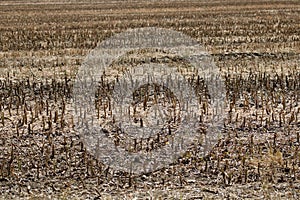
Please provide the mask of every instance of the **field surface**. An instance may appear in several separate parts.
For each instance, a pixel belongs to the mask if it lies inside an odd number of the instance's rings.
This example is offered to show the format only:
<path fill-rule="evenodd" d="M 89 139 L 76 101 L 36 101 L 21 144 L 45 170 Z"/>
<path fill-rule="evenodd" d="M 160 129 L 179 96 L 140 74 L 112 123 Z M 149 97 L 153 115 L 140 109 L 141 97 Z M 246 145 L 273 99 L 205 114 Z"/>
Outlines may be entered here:
<path fill-rule="evenodd" d="M 25 1 L 4 0 L 0 2 L 0 199 L 300 199 L 300 1 L 270 0 L 242 1 L 176 0 L 163 1 L 95 0 L 84 1 L 76 0 L 29 0 Z M 105 39 L 130 28 L 159 27 L 181 32 L 197 40 L 211 54 L 216 65 L 219 69 L 226 86 L 226 108 L 223 132 L 224 136 L 206 157 L 201 157 L 193 149 L 173 164 L 155 172 L 137 175 L 115 170 L 95 158 L 86 148 L 74 126 L 73 116 L 70 112 L 73 83 L 78 69 L 89 52 Z M 99 106 L 101 116 L 106 114 L 107 104 Z"/>

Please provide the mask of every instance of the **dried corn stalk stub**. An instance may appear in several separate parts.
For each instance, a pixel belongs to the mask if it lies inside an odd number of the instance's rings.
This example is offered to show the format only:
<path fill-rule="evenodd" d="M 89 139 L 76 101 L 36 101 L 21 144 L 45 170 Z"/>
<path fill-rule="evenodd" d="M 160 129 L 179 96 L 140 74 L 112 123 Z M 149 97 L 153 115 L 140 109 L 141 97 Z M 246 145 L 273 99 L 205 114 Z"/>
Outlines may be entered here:
<path fill-rule="evenodd" d="M 201 143 L 199 150 L 202 155 L 206 155 L 221 136 L 221 129 L 223 121 L 225 88 L 218 69 L 205 49 L 193 39 L 181 33 L 171 30 L 156 28 L 137 28 L 118 34 L 104 41 L 88 55 L 78 72 L 74 86 L 74 115 L 76 130 L 80 132 L 87 149 L 101 161 L 116 169 L 136 173 L 150 172 L 172 163 L 186 152 L 191 145 L 196 142 Z M 209 97 L 204 107 L 200 99 L 204 99 L 196 89 L 195 85 L 199 84 L 199 80 L 204 81 Z M 201 116 L 206 118 L 205 123 L 206 131 L 201 133 Z"/>

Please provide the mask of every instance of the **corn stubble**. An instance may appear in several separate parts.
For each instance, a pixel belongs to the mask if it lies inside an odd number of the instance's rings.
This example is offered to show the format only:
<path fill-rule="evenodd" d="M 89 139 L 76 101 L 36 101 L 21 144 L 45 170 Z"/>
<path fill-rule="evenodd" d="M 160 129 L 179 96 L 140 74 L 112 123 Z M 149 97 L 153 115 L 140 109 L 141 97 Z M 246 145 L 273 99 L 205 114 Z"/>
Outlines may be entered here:
<path fill-rule="evenodd" d="M 287 21 L 279 23 L 278 27 L 272 27 L 277 23 L 277 19 L 265 19 L 273 13 L 263 16 L 258 14 L 256 23 L 249 22 L 246 18 L 237 19 L 234 31 L 228 18 L 217 21 L 215 26 L 211 20 L 203 20 L 194 12 L 194 18 L 186 11 L 181 21 L 175 23 L 178 14 L 170 11 L 166 18 L 175 19 L 168 22 L 161 22 L 161 26 L 166 28 L 173 27 L 199 39 L 202 43 L 211 47 L 217 64 L 220 68 L 226 87 L 226 113 L 223 131 L 225 135 L 206 157 L 199 156 L 197 144 L 192 145 L 189 151 L 171 165 L 151 173 L 136 175 L 115 170 L 109 166 L 104 165 L 87 151 L 74 127 L 72 116 L 69 112 L 71 104 L 72 86 L 77 69 L 88 50 L 94 48 L 98 42 L 120 30 L 142 26 L 135 21 L 111 25 L 110 20 L 102 24 L 107 31 L 99 30 L 96 24 L 83 22 L 77 29 L 70 27 L 64 28 L 60 25 L 65 22 L 56 22 L 57 27 L 51 29 L 32 21 L 16 34 L 17 25 L 0 29 L 7 40 L 0 40 L 3 51 L 0 55 L 0 153 L 0 194 L 5 198 L 47 196 L 63 198 L 75 195 L 79 198 L 103 197 L 107 195 L 131 197 L 143 197 L 153 190 L 158 190 L 152 197 L 172 196 L 195 197 L 227 197 L 254 198 L 257 190 L 259 198 L 272 198 L 276 192 L 283 197 L 296 199 L 300 189 L 300 100 L 299 29 L 295 24 L 297 17 L 284 18 L 282 14 L 278 14 L 278 19 Z M 115 143 L 133 152 L 161 148 L 168 140 L 167 135 L 171 134 L 176 121 L 164 132 L 144 141 L 136 140 L 129 141 L 115 136 Z M 153 102 L 162 102 L 164 94 L 170 97 L 166 103 L 176 111 L 177 102 L 172 93 L 157 87 L 142 88 L 133 95 L 142 110 Z M 104 79 L 96 92 L 97 100 L 95 104 L 99 121 L 110 117 L 110 102 L 106 95 L 112 88 Z M 199 95 L 204 116 L 209 109 L 208 96 L 205 89 L 205 83 L 196 78 L 191 83 Z M 190 8 L 185 3 L 179 2 L 174 5 Z M 150 25 L 155 25 L 155 16 L 151 16 Z M 94 20 L 105 19 L 104 15 L 95 16 Z M 209 5 L 213 9 L 222 9 L 217 5 Z M 144 122 L 137 119 L 137 123 L 142 127 Z M 249 13 L 248 19 L 252 17 L 254 11 Z M 273 30 L 274 36 L 267 35 Z M 205 132 L 205 124 L 201 127 Z M 256 49 L 254 54 L 251 49 Z"/>

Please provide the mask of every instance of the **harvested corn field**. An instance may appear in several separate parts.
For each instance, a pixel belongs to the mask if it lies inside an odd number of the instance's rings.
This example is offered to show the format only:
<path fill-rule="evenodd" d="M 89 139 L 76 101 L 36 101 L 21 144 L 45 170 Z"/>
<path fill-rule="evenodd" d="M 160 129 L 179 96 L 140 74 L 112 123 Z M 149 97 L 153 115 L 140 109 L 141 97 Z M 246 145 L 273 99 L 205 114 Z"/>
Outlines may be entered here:
<path fill-rule="evenodd" d="M 300 1 L 263 0 L 259 1 L 179 1 L 174 0 L 164 1 L 111 1 L 93 0 L 89 1 L 69 0 L 57 1 L 53 0 L 27 1 L 2 0 L 0 6 L 0 199 L 180 199 L 299 199 L 300 189 Z M 71 111 L 76 76 L 87 55 L 104 40 L 130 29 L 149 27 L 162 28 L 179 32 L 188 36 L 201 44 L 210 55 L 218 69 L 225 86 L 225 109 L 221 137 L 206 156 L 201 156 L 197 150 L 197 143 L 192 145 L 186 153 L 169 165 L 151 172 L 137 174 L 116 169 L 99 159 L 89 149 L 76 127 L 76 119 Z M 111 112 L 110 97 L 113 84 L 109 81 L 122 75 L 122 71 L 112 71 L 120 65 L 128 66 L 138 63 L 166 60 L 174 66 L 186 64 L 179 58 L 164 51 L 137 51 L 132 57 L 130 53 L 120 62 L 113 63 L 111 71 L 106 72 L 95 94 L 96 116 L 107 132 L 113 132 L 114 143 L 120 147 L 135 152 L 163 148 L 170 140 L 167 135 L 175 135 L 178 123 L 175 119 L 167 129 L 167 133 L 163 132 L 145 141 L 129 140 L 116 130 Z M 178 111 L 180 103 L 173 92 L 163 87 L 140 87 L 133 95 L 137 103 L 135 108 L 141 114 L 155 102 L 168 107 L 172 117 L 180 115 Z M 190 77 L 189 82 L 195 90 L 200 100 L 201 114 L 206 115 L 210 107 L 208 83 L 199 79 Z M 134 121 L 140 126 L 146 126 L 146 122 L 140 117 Z M 205 121 L 200 129 L 205 132 L 206 126 Z M 165 96 L 169 97 L 164 105 Z"/>

